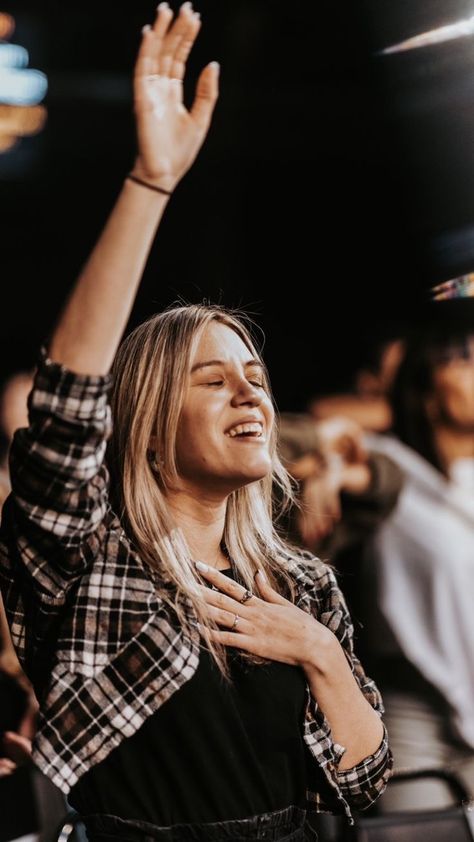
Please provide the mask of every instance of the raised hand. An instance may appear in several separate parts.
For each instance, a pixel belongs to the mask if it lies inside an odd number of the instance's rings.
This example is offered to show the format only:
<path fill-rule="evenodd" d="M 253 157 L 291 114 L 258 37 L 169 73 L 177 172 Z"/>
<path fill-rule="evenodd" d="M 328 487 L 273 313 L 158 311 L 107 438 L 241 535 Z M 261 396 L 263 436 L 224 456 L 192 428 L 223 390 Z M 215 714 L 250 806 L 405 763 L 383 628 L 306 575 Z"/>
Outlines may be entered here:
<path fill-rule="evenodd" d="M 136 119 L 138 147 L 138 156 L 132 173 L 151 184 L 171 190 L 192 164 L 197 155 L 207 133 L 218 94 L 218 81 L 219 65 L 214 62 L 204 67 L 198 79 L 194 101 L 189 112 L 183 104 L 183 80 L 187 59 L 200 28 L 200 15 L 193 11 L 191 3 L 184 3 L 175 19 L 167 3 L 160 3 L 154 25 L 144 27 L 134 75 L 134 104 Z"/>

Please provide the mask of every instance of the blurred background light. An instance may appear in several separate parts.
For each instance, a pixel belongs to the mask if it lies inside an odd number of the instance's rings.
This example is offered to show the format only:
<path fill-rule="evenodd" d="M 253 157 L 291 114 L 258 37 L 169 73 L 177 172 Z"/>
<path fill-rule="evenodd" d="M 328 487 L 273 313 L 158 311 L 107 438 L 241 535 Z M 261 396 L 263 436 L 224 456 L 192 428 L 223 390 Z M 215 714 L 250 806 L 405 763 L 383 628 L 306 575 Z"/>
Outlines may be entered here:
<path fill-rule="evenodd" d="M 43 128 L 46 120 L 46 110 L 42 105 L 30 106 L 18 106 L 0 105 L 0 136 L 17 137 L 29 136 L 35 134 Z M 6 147 L 10 148 L 11 144 Z"/>
<path fill-rule="evenodd" d="M 12 16 L 6 13 L 0 12 L 0 39 L 4 39 L 10 37 L 14 30 L 15 26 L 14 20 Z"/>
<path fill-rule="evenodd" d="M 464 37 L 471 36 L 474 32 L 474 15 L 468 19 L 461 20 L 453 24 L 446 25 L 418 34 L 392 46 L 386 48 L 381 51 L 382 54 L 388 54 L 401 52 L 442 43 Z"/>
<path fill-rule="evenodd" d="M 46 95 L 48 84 L 46 75 L 40 71 L 28 68 L 29 54 L 26 48 L 18 44 L 0 43 L 0 154 L 9 151 L 16 145 L 19 138 L 34 135 L 42 129 L 46 120 L 46 109 L 39 104 Z M 0 12 L 0 39 L 8 38 L 14 32 L 15 22 L 12 16 Z"/>
<path fill-rule="evenodd" d="M 6 104 L 25 106 L 30 105 L 35 105 L 42 101 L 47 91 L 47 80 L 46 75 L 37 70 L 29 69 L 15 69 L 0 67 L 0 102 Z"/>
<path fill-rule="evenodd" d="M 29 57 L 28 52 L 24 47 L 14 44 L 0 44 L 0 67 L 25 67 L 28 65 Z"/>

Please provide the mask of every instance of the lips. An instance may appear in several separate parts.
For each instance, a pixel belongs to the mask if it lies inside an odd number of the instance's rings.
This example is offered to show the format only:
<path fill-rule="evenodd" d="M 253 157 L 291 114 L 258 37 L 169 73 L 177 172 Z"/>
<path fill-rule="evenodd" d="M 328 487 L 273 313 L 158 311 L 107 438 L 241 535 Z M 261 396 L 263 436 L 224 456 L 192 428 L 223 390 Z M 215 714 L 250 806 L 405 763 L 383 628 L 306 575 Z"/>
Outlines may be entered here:
<path fill-rule="evenodd" d="M 225 435 L 232 438 L 238 437 L 255 438 L 259 438 L 263 437 L 263 426 L 261 422 L 257 421 L 253 421 L 251 422 L 245 422 L 234 425 L 226 431 Z"/>

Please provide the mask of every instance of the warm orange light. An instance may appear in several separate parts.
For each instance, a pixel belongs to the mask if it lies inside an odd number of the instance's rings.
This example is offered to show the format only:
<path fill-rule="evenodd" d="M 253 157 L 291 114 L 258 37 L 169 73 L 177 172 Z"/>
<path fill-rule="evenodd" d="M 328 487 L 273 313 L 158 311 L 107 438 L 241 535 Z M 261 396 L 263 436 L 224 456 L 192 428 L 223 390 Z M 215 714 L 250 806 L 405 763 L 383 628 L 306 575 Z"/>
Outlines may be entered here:
<path fill-rule="evenodd" d="M 46 121 L 47 113 L 46 108 L 40 105 L 20 105 L 0 104 L 0 155 L 14 147 L 19 138 L 36 134 L 42 129 Z M 0 40 L 7 40 L 15 30 L 15 19 L 9 14 L 0 11 Z"/>
<path fill-rule="evenodd" d="M 4 135 L 12 135 L 23 136 L 35 134 L 42 129 L 45 123 L 47 114 L 45 107 L 40 105 L 34 106 L 18 106 L 0 105 L 0 132 Z"/>
<path fill-rule="evenodd" d="M 17 136 L 11 136 L 7 134 L 2 134 L 0 131 L 0 153 L 6 152 L 14 146 L 17 141 Z"/>
<path fill-rule="evenodd" d="M 13 32 L 15 27 L 15 23 L 13 18 L 10 14 L 0 12 L 0 39 L 8 39 Z"/>

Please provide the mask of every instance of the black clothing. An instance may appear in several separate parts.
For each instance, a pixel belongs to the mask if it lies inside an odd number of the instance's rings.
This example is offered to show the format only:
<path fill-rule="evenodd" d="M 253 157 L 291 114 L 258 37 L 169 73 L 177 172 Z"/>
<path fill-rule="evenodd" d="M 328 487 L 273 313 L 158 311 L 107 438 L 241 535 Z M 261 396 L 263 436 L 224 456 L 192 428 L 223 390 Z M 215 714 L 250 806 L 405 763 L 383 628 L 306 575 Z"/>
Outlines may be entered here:
<path fill-rule="evenodd" d="M 273 661 L 258 666 L 243 659 L 238 649 L 228 650 L 232 684 L 224 679 L 211 655 L 202 649 L 196 674 L 175 694 L 131 737 L 126 739 L 101 762 L 82 777 L 70 793 L 69 801 L 81 814 L 96 813 L 112 814 L 123 819 L 141 819 L 156 825 L 213 822 L 244 818 L 285 808 L 291 805 L 304 806 L 306 787 L 306 749 L 302 733 L 306 680 L 301 668 Z M 233 576 L 232 569 L 224 573 Z"/>

